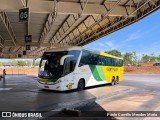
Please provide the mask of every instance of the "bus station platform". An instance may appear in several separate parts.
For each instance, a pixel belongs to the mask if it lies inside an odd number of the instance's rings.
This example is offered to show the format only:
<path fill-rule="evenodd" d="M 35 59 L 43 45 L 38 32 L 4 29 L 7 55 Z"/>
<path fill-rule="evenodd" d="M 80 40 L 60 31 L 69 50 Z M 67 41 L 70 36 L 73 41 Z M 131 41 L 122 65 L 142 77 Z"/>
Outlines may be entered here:
<path fill-rule="evenodd" d="M 128 91 L 129 89 L 128 87 L 122 86 L 116 85 L 118 86 L 102 85 L 104 86 L 92 87 L 88 88 L 82 91 L 78 91 L 74 90 L 70 91 L 62 92 L 55 91 L 41 90 L 37 87 L 37 78 L 36 76 L 18 75 L 7 75 L 6 78 L 5 83 L 3 83 L 3 80 L 0 80 L 0 111 L 54 111 L 58 111 L 63 108 L 69 108 L 76 105 L 83 105 L 89 102 L 95 101 L 96 99 L 100 99 L 105 97 L 109 97 L 113 95 L 121 93 L 123 91 Z"/>

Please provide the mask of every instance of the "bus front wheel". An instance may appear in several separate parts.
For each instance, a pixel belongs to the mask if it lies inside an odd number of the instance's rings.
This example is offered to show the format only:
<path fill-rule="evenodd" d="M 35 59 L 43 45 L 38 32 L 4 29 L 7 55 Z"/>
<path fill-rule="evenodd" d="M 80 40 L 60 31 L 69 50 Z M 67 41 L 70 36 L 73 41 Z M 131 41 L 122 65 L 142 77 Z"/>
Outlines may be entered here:
<path fill-rule="evenodd" d="M 77 90 L 79 91 L 84 90 L 85 86 L 84 80 L 80 79 L 78 83 Z"/>

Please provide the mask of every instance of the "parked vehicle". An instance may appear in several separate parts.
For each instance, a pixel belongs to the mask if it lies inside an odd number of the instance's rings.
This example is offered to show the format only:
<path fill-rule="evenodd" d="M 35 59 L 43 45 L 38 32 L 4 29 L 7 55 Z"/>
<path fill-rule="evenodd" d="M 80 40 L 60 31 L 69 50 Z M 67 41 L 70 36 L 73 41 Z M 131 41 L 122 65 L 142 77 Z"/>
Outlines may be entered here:
<path fill-rule="evenodd" d="M 154 63 L 153 66 L 160 66 L 160 63 Z"/>

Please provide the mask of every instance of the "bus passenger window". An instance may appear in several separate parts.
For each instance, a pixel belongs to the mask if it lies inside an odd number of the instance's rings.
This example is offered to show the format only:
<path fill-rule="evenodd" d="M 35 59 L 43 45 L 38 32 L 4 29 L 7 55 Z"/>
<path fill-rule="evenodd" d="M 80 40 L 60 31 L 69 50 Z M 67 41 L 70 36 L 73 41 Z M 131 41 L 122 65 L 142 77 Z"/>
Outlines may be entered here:
<path fill-rule="evenodd" d="M 110 66 L 111 66 L 111 58 L 107 57 L 107 65 Z"/>
<path fill-rule="evenodd" d="M 111 62 L 112 60 L 112 66 L 115 66 L 115 61 L 112 57 Z"/>
<path fill-rule="evenodd" d="M 44 69 L 45 71 L 49 69 L 48 61 L 46 61 L 45 64 Z"/>
<path fill-rule="evenodd" d="M 102 65 L 106 65 L 105 57 L 102 57 L 101 61 L 102 59 Z"/>

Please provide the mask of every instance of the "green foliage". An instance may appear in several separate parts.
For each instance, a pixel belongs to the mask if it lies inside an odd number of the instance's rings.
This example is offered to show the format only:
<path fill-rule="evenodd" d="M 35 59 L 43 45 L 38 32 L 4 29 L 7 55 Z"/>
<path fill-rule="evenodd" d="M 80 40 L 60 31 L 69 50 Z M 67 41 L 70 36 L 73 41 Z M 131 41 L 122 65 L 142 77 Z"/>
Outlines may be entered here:
<path fill-rule="evenodd" d="M 142 57 L 141 61 L 145 63 L 150 61 L 150 56 L 148 55 L 143 54 Z"/>
<path fill-rule="evenodd" d="M 26 61 L 20 60 L 14 60 L 16 59 L 12 60 L 9 62 L 9 64 L 17 66 L 25 66 L 26 65 Z"/>
<path fill-rule="evenodd" d="M 112 50 L 104 52 L 118 57 L 122 57 L 121 51 L 120 53 L 118 50 Z"/>
<path fill-rule="evenodd" d="M 155 61 L 159 59 L 160 61 L 160 58 L 155 56 L 154 53 L 149 54 L 151 55 L 143 54 L 142 57 L 141 61 L 145 63 L 148 62 L 157 62 Z"/>
<path fill-rule="evenodd" d="M 136 52 L 134 50 L 132 53 L 132 65 L 136 66 L 138 62 L 138 58 Z"/>
<path fill-rule="evenodd" d="M 157 61 L 159 61 L 160 63 L 160 55 L 156 57 Z"/>
<path fill-rule="evenodd" d="M 39 66 L 40 61 L 36 61 L 34 64 L 34 66 Z"/>
<path fill-rule="evenodd" d="M 0 66 L 3 66 L 5 64 L 2 62 L 0 62 Z"/>
<path fill-rule="evenodd" d="M 26 62 L 21 60 L 19 60 L 18 62 L 17 60 L 17 65 L 20 66 L 25 66 L 26 64 Z"/>
<path fill-rule="evenodd" d="M 33 62 L 33 60 L 25 60 L 26 64 L 26 66 L 32 66 Z"/>
<path fill-rule="evenodd" d="M 150 62 L 155 62 L 156 61 L 156 57 L 153 52 L 152 54 L 151 52 L 150 57 Z"/>
<path fill-rule="evenodd" d="M 129 64 L 136 65 L 137 63 L 137 58 L 138 60 L 137 55 L 135 51 L 133 52 L 126 52 L 126 53 L 122 55 L 121 52 L 120 52 L 117 50 L 113 50 L 109 51 L 106 51 L 106 53 L 116 56 L 125 58 L 124 59 L 124 64 Z"/>
<path fill-rule="evenodd" d="M 123 55 L 124 63 L 125 64 L 132 64 L 132 57 L 133 57 L 131 52 L 127 52 Z"/>
<path fill-rule="evenodd" d="M 15 60 L 12 60 L 8 63 L 16 66 L 18 65 L 18 61 L 14 59 Z"/>

